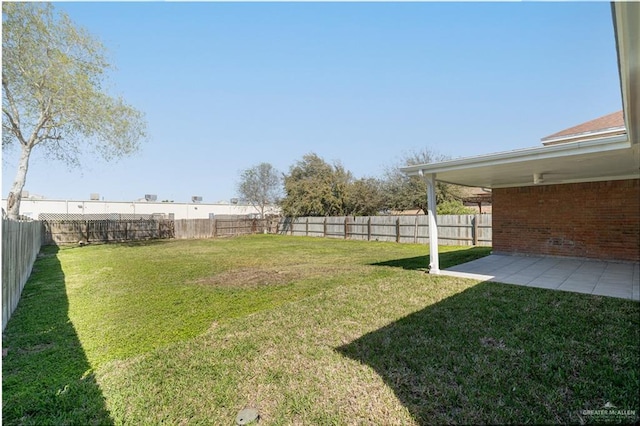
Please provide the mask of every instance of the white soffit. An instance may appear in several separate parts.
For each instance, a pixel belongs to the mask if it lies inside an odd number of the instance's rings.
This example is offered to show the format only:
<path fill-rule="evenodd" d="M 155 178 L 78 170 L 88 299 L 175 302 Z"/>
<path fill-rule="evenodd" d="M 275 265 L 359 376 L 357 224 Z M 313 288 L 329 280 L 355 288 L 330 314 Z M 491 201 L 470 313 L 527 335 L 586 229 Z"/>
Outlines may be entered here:
<path fill-rule="evenodd" d="M 409 175 L 431 174 L 435 173 L 438 180 L 461 185 L 493 188 L 534 185 L 534 175 L 538 184 L 553 184 L 636 178 L 640 178 L 640 145 L 630 146 L 625 135 L 603 139 L 539 147 L 447 161 L 443 162 L 406 167 L 401 170 Z"/>
<path fill-rule="evenodd" d="M 640 2 L 612 2 L 612 10 L 620 76 L 623 106 L 626 124 L 632 145 L 640 144 L 640 15 Z"/>

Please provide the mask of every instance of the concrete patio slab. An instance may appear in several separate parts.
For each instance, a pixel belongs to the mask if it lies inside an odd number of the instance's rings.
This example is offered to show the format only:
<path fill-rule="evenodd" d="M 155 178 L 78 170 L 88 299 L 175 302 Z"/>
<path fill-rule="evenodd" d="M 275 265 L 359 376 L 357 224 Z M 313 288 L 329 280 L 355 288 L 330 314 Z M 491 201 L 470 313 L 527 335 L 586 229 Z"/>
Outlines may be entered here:
<path fill-rule="evenodd" d="M 484 281 L 492 281 L 510 284 L 552 289 L 635 300 L 640 302 L 640 263 L 622 263 L 584 259 L 568 259 L 545 257 L 499 255 L 495 254 L 440 271 L 440 274 Z"/>

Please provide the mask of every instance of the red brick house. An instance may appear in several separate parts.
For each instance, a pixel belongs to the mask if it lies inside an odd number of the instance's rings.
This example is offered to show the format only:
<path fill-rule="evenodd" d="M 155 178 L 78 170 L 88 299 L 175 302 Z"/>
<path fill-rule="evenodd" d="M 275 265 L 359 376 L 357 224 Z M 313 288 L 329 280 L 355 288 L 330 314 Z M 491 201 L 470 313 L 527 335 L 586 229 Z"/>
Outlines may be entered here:
<path fill-rule="evenodd" d="M 640 262 L 640 3 L 612 3 L 612 12 L 620 77 L 623 110 L 564 130 L 542 139 L 543 145 L 538 147 L 407 167 L 402 170 L 407 174 L 424 176 L 428 184 L 430 225 L 436 224 L 434 184 L 436 180 L 462 185 L 492 189 L 493 219 L 493 249 L 495 253 L 562 256 Z M 431 273 L 439 273 L 437 246 L 437 226 L 430 226 Z"/>
<path fill-rule="evenodd" d="M 624 169 L 620 168 L 618 174 L 608 176 L 607 181 L 595 176 L 583 182 L 567 183 L 545 183 L 565 179 L 560 169 L 549 169 L 548 173 L 540 172 L 536 184 L 493 189 L 493 202 L 496 207 L 493 216 L 493 248 L 496 253 L 537 254 L 634 261 L 640 260 L 640 179 L 628 178 Z M 606 136 L 623 135 L 625 131 L 622 110 L 562 131 L 542 139 L 545 145 L 568 144 L 600 139 Z M 621 153 L 637 160 L 637 150 L 622 149 Z M 633 163 L 628 170 L 632 175 Z M 568 157 L 567 161 L 578 161 Z"/>

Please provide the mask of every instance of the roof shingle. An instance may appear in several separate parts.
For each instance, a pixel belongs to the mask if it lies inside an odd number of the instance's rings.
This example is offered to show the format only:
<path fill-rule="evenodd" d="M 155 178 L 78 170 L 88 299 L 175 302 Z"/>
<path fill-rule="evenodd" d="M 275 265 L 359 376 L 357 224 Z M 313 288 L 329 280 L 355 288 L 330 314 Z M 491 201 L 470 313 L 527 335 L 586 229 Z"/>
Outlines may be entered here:
<path fill-rule="evenodd" d="M 622 110 L 594 119 L 566 129 L 548 136 L 541 139 L 544 145 L 574 141 L 580 139 L 587 139 L 596 133 L 600 133 L 606 131 L 610 131 L 613 133 L 621 133 L 625 131 L 625 127 L 623 111 Z"/>

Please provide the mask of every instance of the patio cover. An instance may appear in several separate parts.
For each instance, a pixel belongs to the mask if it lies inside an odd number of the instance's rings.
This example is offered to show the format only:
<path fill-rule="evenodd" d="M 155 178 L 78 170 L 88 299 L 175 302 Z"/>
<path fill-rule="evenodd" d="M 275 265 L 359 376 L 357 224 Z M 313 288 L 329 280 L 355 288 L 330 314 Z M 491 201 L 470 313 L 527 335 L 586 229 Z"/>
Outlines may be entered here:
<path fill-rule="evenodd" d="M 612 12 L 620 78 L 623 108 L 626 130 L 624 134 L 595 139 L 571 142 L 458 159 L 442 162 L 416 165 L 400 169 L 406 174 L 424 176 L 428 185 L 428 205 L 430 242 L 430 273 L 439 274 L 437 223 L 434 187 L 436 180 L 460 185 L 493 188 L 526 186 L 542 184 L 558 184 L 640 178 L 640 3 L 612 3 Z"/>
<path fill-rule="evenodd" d="M 640 144 L 631 145 L 628 139 L 628 134 L 609 138 L 524 149 L 452 160 L 443 162 L 418 165 L 403 168 L 402 171 L 410 175 L 423 175 L 436 174 L 436 180 L 466 186 L 474 186 L 489 188 L 528 186 L 536 184 L 556 184 L 640 178 Z"/>

